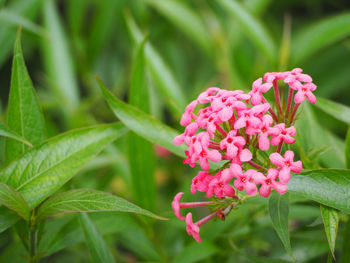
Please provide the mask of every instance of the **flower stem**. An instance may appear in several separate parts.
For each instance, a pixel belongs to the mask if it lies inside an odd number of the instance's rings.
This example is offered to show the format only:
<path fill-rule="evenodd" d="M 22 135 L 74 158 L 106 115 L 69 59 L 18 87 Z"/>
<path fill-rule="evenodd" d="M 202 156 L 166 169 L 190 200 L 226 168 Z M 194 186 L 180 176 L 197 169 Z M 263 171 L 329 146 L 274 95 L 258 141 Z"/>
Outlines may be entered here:
<path fill-rule="evenodd" d="M 30 240 L 29 245 L 29 263 L 37 263 L 36 251 L 37 249 L 37 230 L 35 229 L 31 229 L 29 235 Z"/>
<path fill-rule="evenodd" d="M 294 118 L 299 106 L 300 106 L 300 104 L 296 104 L 293 109 L 292 116 L 291 117 L 290 124 L 292 124 L 294 120 Z"/>
<path fill-rule="evenodd" d="M 216 213 L 213 213 L 209 215 L 206 217 L 205 217 L 197 222 L 195 223 L 199 226 L 207 222 L 213 218 L 217 216 L 218 212 L 214 212 Z"/>
<path fill-rule="evenodd" d="M 276 122 L 278 122 L 278 117 L 277 116 L 271 107 L 270 106 L 269 110 L 268 110 L 275 121 Z M 263 97 L 263 101 L 264 103 L 268 103 L 266 99 Z"/>
<path fill-rule="evenodd" d="M 277 82 L 277 80 L 274 80 L 273 83 L 275 98 L 276 104 L 277 102 L 278 109 L 280 114 L 282 115 L 282 110 L 280 97 L 279 90 Z"/>
<path fill-rule="evenodd" d="M 218 131 L 225 137 L 227 136 L 227 134 L 225 130 L 218 124 L 215 124 Z"/>
<path fill-rule="evenodd" d="M 198 207 L 205 206 L 213 204 L 213 202 L 188 202 L 186 203 L 181 203 L 179 204 L 180 208 L 185 208 Z"/>
<path fill-rule="evenodd" d="M 258 169 L 261 170 L 265 170 L 263 167 L 256 163 L 252 161 L 248 161 L 247 163 L 253 167 Z"/>
<path fill-rule="evenodd" d="M 288 117 L 290 112 L 292 99 L 293 97 L 293 91 L 290 87 L 289 90 L 288 95 L 288 99 L 287 106 L 285 116 L 285 120 L 288 120 Z"/>

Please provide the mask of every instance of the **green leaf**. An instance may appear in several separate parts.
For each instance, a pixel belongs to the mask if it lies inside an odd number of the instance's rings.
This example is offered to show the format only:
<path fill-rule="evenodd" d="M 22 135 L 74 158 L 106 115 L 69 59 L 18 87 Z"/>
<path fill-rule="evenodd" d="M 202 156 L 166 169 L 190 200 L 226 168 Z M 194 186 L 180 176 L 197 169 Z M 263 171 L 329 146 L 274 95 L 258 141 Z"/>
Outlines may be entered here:
<path fill-rule="evenodd" d="M 298 175 L 293 175 L 288 185 L 288 191 L 304 196 L 306 198 L 310 199 L 327 206 L 350 213 L 350 170 L 342 169 L 319 169 L 303 172 Z"/>
<path fill-rule="evenodd" d="M 8 137 L 9 138 L 14 139 L 27 145 L 31 147 L 33 147 L 33 145 L 28 141 L 9 128 L 9 127 L 4 124 L 5 123 L 0 122 L 0 136 Z"/>
<path fill-rule="evenodd" d="M 147 65 L 150 70 L 151 75 L 157 87 L 165 100 L 175 115 L 181 115 L 186 105 L 186 100 L 182 90 L 180 86 L 176 80 L 173 73 L 169 67 L 158 53 L 152 46 L 150 43 L 147 43 L 145 47 L 145 58 Z M 140 30 L 133 19 L 129 13 L 125 13 L 125 17 L 128 28 L 134 43 L 140 44 L 144 38 Z"/>
<path fill-rule="evenodd" d="M 17 36 L 14 47 L 14 53 L 12 69 L 11 84 L 8 107 L 8 126 L 22 137 L 30 141 L 33 145 L 37 145 L 45 139 L 45 127 L 44 118 L 31 80 L 26 68 L 22 52 L 21 43 L 21 30 L 19 29 L 17 33 Z M 5 155 L 5 164 L 9 163 L 30 148 L 23 143 L 11 140 L 6 140 Z"/>
<path fill-rule="evenodd" d="M 317 98 L 317 103 L 314 105 L 326 113 L 337 119 L 346 123 L 350 126 L 350 107 L 322 98 Z"/>
<path fill-rule="evenodd" d="M 243 34 L 247 35 L 260 51 L 268 58 L 271 63 L 276 63 L 276 47 L 274 42 L 270 34 L 261 22 L 255 17 L 241 4 L 235 0 L 219 0 L 218 2 L 224 9 L 228 11 L 235 20 L 240 27 Z"/>
<path fill-rule="evenodd" d="M 5 206 L 15 212 L 25 220 L 29 220 L 30 214 L 30 210 L 28 205 L 21 195 L 14 189 L 11 187 L 5 184 L 0 182 L 0 204 L 4 205 Z"/>
<path fill-rule="evenodd" d="M 193 243 L 185 248 L 176 256 L 173 262 L 176 263 L 183 263 L 200 262 L 200 261 L 210 257 L 215 254 L 219 252 L 219 251 L 218 247 L 211 243 L 206 241 L 204 241 L 200 243 Z"/>
<path fill-rule="evenodd" d="M 345 228 L 343 232 L 343 239 L 344 237 L 343 243 L 341 257 L 341 263 L 347 263 L 349 262 L 350 254 L 350 220 L 348 220 L 346 224 Z"/>
<path fill-rule="evenodd" d="M 350 126 L 349 128 L 346 135 L 345 146 L 345 158 L 346 166 L 349 170 L 350 168 Z"/>
<path fill-rule="evenodd" d="M 108 125 L 102 125 L 74 130 L 55 137 L 51 138 L 39 146 L 27 152 L 17 160 L 13 162 L 0 173 L 0 180 L 16 189 L 24 198 L 28 203 L 30 208 L 33 208 L 56 191 L 63 185 L 72 178 L 81 167 L 104 148 L 118 137 L 124 133 L 125 129 L 121 124 L 110 124 Z"/>
<path fill-rule="evenodd" d="M 130 167 L 133 190 L 138 204 L 143 207 L 150 210 L 154 210 L 155 206 L 156 191 L 155 176 L 154 174 L 155 170 L 155 162 L 153 148 L 152 144 L 141 137 L 134 133 L 130 133 L 128 137 L 129 155 L 129 163 Z M 145 73 L 144 52 L 145 40 L 140 45 L 137 52 L 131 78 L 131 84 L 129 94 L 129 103 L 146 113 L 149 114 L 150 110 L 149 87 L 148 87 Z"/>
<path fill-rule="evenodd" d="M 289 214 L 289 195 L 288 193 L 281 195 L 274 191 L 269 198 L 269 211 L 273 226 L 284 246 L 289 255 L 294 259 L 292 252 L 290 241 L 289 232 L 288 218 Z"/>
<path fill-rule="evenodd" d="M 250 261 L 248 262 L 257 263 L 292 263 L 291 261 L 281 260 L 283 259 L 278 259 L 267 257 L 261 257 L 253 256 L 249 254 L 244 254 L 244 257 L 248 259 Z"/>
<path fill-rule="evenodd" d="M 114 113 L 128 128 L 140 136 L 148 140 L 153 143 L 157 144 L 165 148 L 181 157 L 185 157 L 184 151 L 184 147 L 175 146 L 172 141 L 179 133 L 175 130 L 165 125 L 161 122 L 155 119 L 136 108 L 132 106 L 125 103 L 114 96 L 104 85 L 100 79 L 97 79 L 104 97 L 108 103 L 110 107 Z"/>
<path fill-rule="evenodd" d="M 141 214 L 158 219 L 164 220 L 164 218 L 158 216 L 131 203 L 126 200 L 108 193 L 90 189 L 77 189 L 60 193 L 44 202 L 39 208 L 37 214 L 37 220 L 39 221 L 47 217 L 70 213 L 89 212 L 124 212 Z"/>
<path fill-rule="evenodd" d="M 335 260 L 335 255 L 334 255 L 336 240 L 338 228 L 339 218 L 339 211 L 335 209 L 325 206 L 321 205 L 320 207 L 321 211 L 321 214 L 324 225 L 327 238 L 331 254 Z"/>
<path fill-rule="evenodd" d="M 292 59 L 294 64 L 297 65 L 309 58 L 311 56 L 332 44 L 337 42 L 346 37 L 350 34 L 350 29 L 349 25 L 350 21 L 350 12 L 345 13 L 341 14 L 321 20 L 307 27 L 305 27 L 298 33 L 296 35 L 292 42 Z"/>
<path fill-rule="evenodd" d="M 208 33 L 208 29 L 204 25 L 200 17 L 197 12 L 195 12 L 185 4 L 180 1 L 169 0 L 165 1 L 151 0 L 146 0 L 145 2 L 156 9 L 166 17 L 188 36 L 191 39 L 195 42 L 206 52 L 210 54 L 211 48 L 211 40 Z"/>
<path fill-rule="evenodd" d="M 0 233 L 1 233 L 7 229 L 20 219 L 20 217 L 14 212 L 5 207 L 0 207 Z"/>
<path fill-rule="evenodd" d="M 73 61 L 68 46 L 67 38 L 65 33 L 53 0 L 46 0 L 44 6 L 44 24 L 45 28 L 50 34 L 50 39 L 44 42 L 43 43 L 43 53 L 45 65 L 50 79 L 52 83 L 51 87 L 58 98 L 68 112 L 73 110 L 77 107 L 79 100 L 79 94 L 77 82 L 74 71 Z"/>
<path fill-rule="evenodd" d="M 94 262 L 103 262 L 101 263 L 107 262 L 105 263 L 115 262 L 115 261 L 102 236 L 94 224 L 88 216 L 87 214 L 83 213 L 81 215 L 80 213 L 80 218 L 81 226 L 83 230 L 86 242 L 90 251 L 93 261 Z"/>

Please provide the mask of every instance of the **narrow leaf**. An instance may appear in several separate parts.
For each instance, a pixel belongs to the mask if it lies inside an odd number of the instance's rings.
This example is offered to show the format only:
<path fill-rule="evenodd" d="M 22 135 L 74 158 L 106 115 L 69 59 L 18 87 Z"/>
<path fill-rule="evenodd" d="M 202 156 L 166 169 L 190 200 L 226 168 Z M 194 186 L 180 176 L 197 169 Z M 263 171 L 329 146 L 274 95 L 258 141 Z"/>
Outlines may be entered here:
<path fill-rule="evenodd" d="M 129 152 L 129 161 L 133 190 L 138 204 L 143 207 L 150 210 L 154 210 L 155 204 L 155 197 L 156 189 L 154 172 L 155 162 L 154 158 L 153 145 L 148 141 L 134 133 L 130 133 L 128 138 Z M 149 86 L 148 88 L 145 72 L 144 53 L 145 39 L 138 48 L 131 78 L 131 84 L 129 94 L 129 103 L 148 114 L 150 113 Z"/>
<path fill-rule="evenodd" d="M 186 105 L 186 100 L 182 90 L 180 86 L 176 80 L 173 73 L 162 57 L 160 55 L 152 46 L 150 43 L 147 43 L 145 47 L 145 58 L 147 65 L 150 70 L 153 79 L 156 85 L 160 92 L 174 114 L 179 115 L 183 112 Z M 138 45 L 141 43 L 144 38 L 140 30 L 133 19 L 129 13 L 125 13 L 125 17 L 128 28 L 134 43 Z"/>
<path fill-rule="evenodd" d="M 31 147 L 33 147 L 33 145 L 28 141 L 9 128 L 9 127 L 4 124 L 5 123 L 0 122 L 0 136 L 8 137 L 9 138 L 14 139 L 27 145 Z"/>
<path fill-rule="evenodd" d="M 18 30 L 17 36 L 14 48 L 14 53 L 12 69 L 11 84 L 8 107 L 8 126 L 15 132 L 25 139 L 30 141 L 33 145 L 37 145 L 45 139 L 45 127 L 43 115 L 39 105 L 37 97 L 25 65 L 24 59 L 22 54 L 21 41 L 21 30 Z M 5 164 L 9 163 L 19 155 L 23 154 L 29 147 L 21 142 L 19 142 L 12 140 L 7 140 L 5 150 Z"/>
<path fill-rule="evenodd" d="M 15 190 L 11 187 L 3 183 L 0 183 L 0 203 L 15 212 L 24 219 L 28 220 L 30 216 L 30 210 L 28 205 L 21 195 Z"/>
<path fill-rule="evenodd" d="M 110 124 L 108 125 L 102 125 L 74 130 L 55 137 L 51 138 L 39 146 L 27 152 L 17 160 L 13 162 L 0 173 L 0 180 L 16 189 L 24 198 L 28 203 L 30 208 L 33 208 L 56 191 L 76 174 L 79 169 L 94 156 L 123 133 L 125 130 L 121 124 Z"/>
<path fill-rule="evenodd" d="M 104 85 L 101 80 L 97 79 L 104 97 L 108 103 L 110 107 L 114 113 L 129 129 L 133 131 L 140 136 L 148 140 L 153 143 L 157 144 L 165 148 L 181 157 L 185 157 L 184 152 L 184 147 L 175 146 L 172 142 L 174 138 L 178 135 L 177 131 L 167 126 L 136 108 L 132 106 L 125 103 L 114 96 Z"/>
<path fill-rule="evenodd" d="M 46 0 L 44 6 L 44 24 L 45 28 L 50 34 L 50 39 L 44 42 L 43 43 L 43 53 L 45 65 L 50 79 L 52 82 L 51 86 L 63 105 L 68 111 L 73 110 L 77 106 L 79 99 L 79 95 L 77 82 L 75 76 L 73 64 L 69 50 L 66 34 L 65 33 L 53 0 Z"/>
<path fill-rule="evenodd" d="M 241 4 L 235 0 L 219 0 L 218 3 L 226 10 L 227 10 L 239 25 L 243 34 L 246 34 L 261 52 L 269 59 L 271 63 L 275 63 L 276 59 L 276 49 L 275 44 L 270 34 L 261 22 L 255 17 Z"/>
<path fill-rule="evenodd" d="M 115 261 L 102 236 L 96 227 L 87 214 L 82 213 L 81 215 L 80 213 L 80 218 L 81 226 L 83 230 L 86 242 L 89 248 L 92 258 L 94 262 L 108 263 L 115 262 Z"/>
<path fill-rule="evenodd" d="M 294 259 L 290 243 L 289 230 L 288 220 L 289 212 L 289 195 L 288 193 L 281 195 L 273 191 L 269 199 L 269 211 L 273 226 L 284 246 L 289 255 Z"/>
<path fill-rule="evenodd" d="M 341 104 L 322 98 L 317 98 L 317 103 L 314 105 L 320 109 L 333 117 L 350 125 L 350 107 Z"/>
<path fill-rule="evenodd" d="M 319 169 L 315 170 L 310 170 L 297 175 L 292 176 L 290 181 L 288 184 L 288 191 L 298 194 L 327 206 L 350 213 L 350 170 L 342 169 Z"/>
<path fill-rule="evenodd" d="M 346 135 L 345 146 L 345 158 L 346 166 L 349 170 L 350 168 L 350 127 L 349 127 Z"/>
<path fill-rule="evenodd" d="M 206 52 L 210 54 L 211 46 L 210 47 L 211 40 L 207 31 L 197 12 L 195 12 L 181 1 L 170 0 L 164 1 L 150 0 L 146 0 L 145 2 L 156 9 L 166 17 L 188 36 L 191 40 L 192 38 L 196 44 Z"/>
<path fill-rule="evenodd" d="M 350 34 L 350 13 L 346 12 L 329 18 L 324 19 L 304 28 L 297 34 L 292 42 L 292 54 L 293 62 L 297 65 L 304 61 L 312 55 L 318 52 L 332 44 L 337 42 Z"/>
<path fill-rule="evenodd" d="M 37 220 L 41 220 L 47 217 L 70 213 L 89 212 L 124 212 L 141 214 L 158 219 L 164 219 L 131 203 L 126 200 L 108 193 L 90 189 L 77 189 L 60 193 L 44 202 L 39 208 L 37 214 Z"/>
<path fill-rule="evenodd" d="M 325 206 L 321 205 L 320 207 L 321 211 L 321 214 L 324 225 L 327 238 L 331 254 L 335 260 L 335 254 L 334 256 L 336 240 L 338 230 L 339 216 L 339 211 L 335 209 Z"/>

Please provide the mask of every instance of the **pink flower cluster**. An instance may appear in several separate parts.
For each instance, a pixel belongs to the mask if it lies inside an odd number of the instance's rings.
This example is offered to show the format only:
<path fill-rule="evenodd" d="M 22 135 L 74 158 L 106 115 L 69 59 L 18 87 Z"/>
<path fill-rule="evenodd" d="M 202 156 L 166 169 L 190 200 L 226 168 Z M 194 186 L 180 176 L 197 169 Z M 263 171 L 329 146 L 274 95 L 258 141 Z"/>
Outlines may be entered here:
<path fill-rule="evenodd" d="M 191 191 L 194 195 L 197 191 L 205 193 L 207 198 L 215 197 L 215 200 L 226 200 L 231 198 L 233 204 L 240 199 L 237 191 L 243 191 L 250 196 L 260 195 L 267 198 L 273 189 L 283 195 L 287 190 L 287 184 L 290 179 L 291 172 L 298 173 L 302 170 L 302 161 L 294 161 L 294 152 L 286 148 L 283 157 L 281 153 L 284 144 L 289 145 L 295 143 L 296 130 L 293 125 L 298 107 L 306 99 L 312 103 L 316 103 L 316 99 L 312 92 L 316 89 L 316 85 L 312 83 L 312 79 L 308 74 L 303 74 L 301 69 L 297 68 L 291 71 L 266 73 L 264 79 L 260 78 L 253 83 L 251 91 L 247 94 L 240 90 L 230 91 L 213 87 L 209 88 L 188 105 L 181 119 L 180 124 L 186 127 L 184 133 L 176 137 L 173 142 L 176 145 L 186 144 L 188 149 L 185 153 L 187 157 L 183 162 L 193 167 L 198 163 L 202 170 L 192 180 Z M 219 215 L 223 218 L 231 209 L 233 205 L 229 207 L 222 207 L 224 212 L 218 210 L 196 223 L 192 222 L 192 214 L 188 213 L 185 218 L 181 214 L 179 209 L 200 206 L 211 206 L 212 202 L 179 203 L 183 192 L 175 196 L 172 206 L 177 217 L 186 221 L 188 234 L 193 236 L 200 243 L 199 229 L 200 225 Z M 287 99 L 280 97 L 278 83 L 281 79 L 289 89 Z M 275 101 L 273 107 L 268 103 L 263 94 L 267 92 L 273 87 Z M 222 166 L 214 172 L 209 171 L 210 167 L 210 162 L 217 163 L 216 168 Z M 222 202 L 226 206 L 228 202 Z M 292 101 L 294 96 L 294 106 Z"/>

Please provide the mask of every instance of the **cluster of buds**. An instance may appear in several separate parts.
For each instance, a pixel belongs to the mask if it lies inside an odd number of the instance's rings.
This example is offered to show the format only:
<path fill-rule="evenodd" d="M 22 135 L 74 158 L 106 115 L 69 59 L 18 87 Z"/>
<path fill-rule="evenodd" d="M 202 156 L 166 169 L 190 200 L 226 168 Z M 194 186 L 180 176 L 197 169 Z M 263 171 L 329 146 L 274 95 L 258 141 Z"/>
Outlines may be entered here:
<path fill-rule="evenodd" d="M 172 203 L 175 214 L 179 219 L 186 221 L 186 227 L 188 234 L 193 236 L 197 242 L 201 241 L 199 234 L 199 226 L 213 218 L 220 217 L 223 221 L 232 208 L 242 203 L 246 199 L 246 195 L 251 196 L 259 195 L 267 198 L 273 189 L 280 194 L 284 194 L 287 190 L 287 184 L 290 179 L 291 173 L 299 173 L 302 169 L 302 161 L 294 161 L 294 152 L 290 150 L 288 145 L 295 143 L 296 130 L 294 124 L 298 107 L 306 99 L 313 104 L 317 101 L 312 91 L 316 90 L 316 85 L 312 83 L 312 78 L 308 75 L 302 73 L 302 69 L 296 68 L 291 71 L 265 73 L 264 80 L 260 77 L 252 85 L 252 90 L 247 94 L 240 90 L 229 91 L 213 87 L 209 88 L 188 105 L 181 119 L 180 124 L 186 127 L 184 133 L 176 137 L 173 142 L 176 145 L 186 144 L 188 149 L 185 153 L 187 157 L 183 162 L 194 168 L 198 161 L 202 170 L 192 179 L 191 193 L 204 192 L 210 201 L 206 202 L 180 203 L 180 199 L 183 193 L 178 193 Z M 192 214 L 188 213 L 185 218 L 181 214 L 179 209 L 204 206 L 211 209 L 213 213 L 195 223 L 192 220 Z M 263 94 L 267 92 L 272 88 L 274 92 L 274 102 L 272 106 L 268 103 Z M 288 95 L 286 99 L 280 97 L 279 81 L 288 87 Z M 215 171 L 210 171 L 209 161 L 216 167 Z M 240 194 L 244 190 L 247 195 Z M 282 150 L 286 150 L 282 156 Z"/>

